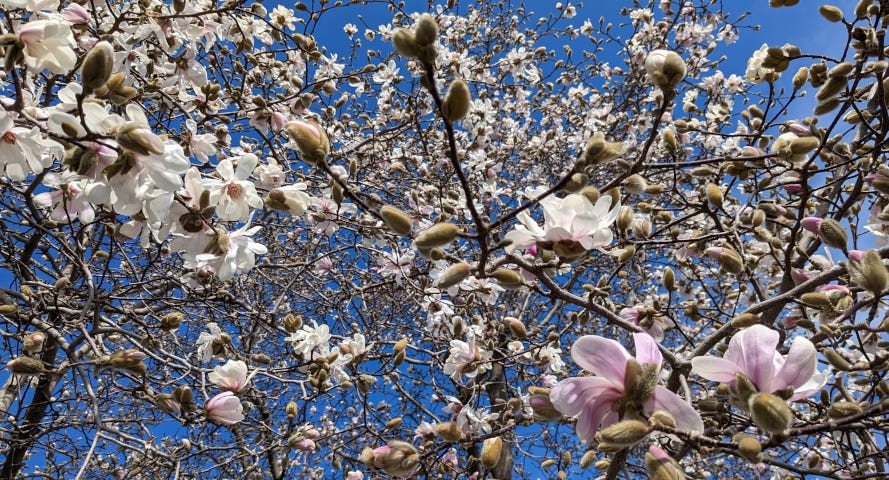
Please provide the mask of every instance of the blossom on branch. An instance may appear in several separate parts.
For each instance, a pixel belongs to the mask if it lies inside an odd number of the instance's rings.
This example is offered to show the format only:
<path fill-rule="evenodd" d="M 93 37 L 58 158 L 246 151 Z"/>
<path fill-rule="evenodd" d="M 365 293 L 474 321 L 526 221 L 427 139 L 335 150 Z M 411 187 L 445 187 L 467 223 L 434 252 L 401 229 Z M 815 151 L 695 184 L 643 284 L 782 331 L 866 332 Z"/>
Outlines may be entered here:
<path fill-rule="evenodd" d="M 221 424 L 230 426 L 240 422 L 246 417 L 243 414 L 243 407 L 239 399 L 230 391 L 226 391 L 218 394 L 208 401 L 205 406 L 206 410 L 207 418 Z"/>
<path fill-rule="evenodd" d="M 574 362 L 594 376 L 568 378 L 561 381 L 552 388 L 550 397 L 556 409 L 566 416 L 578 416 L 576 426 L 577 434 L 582 441 L 589 442 L 594 438 L 598 430 L 613 424 L 620 420 L 646 417 L 656 410 L 666 411 L 675 418 L 677 428 L 688 431 L 703 432 L 703 422 L 694 407 L 673 392 L 657 384 L 662 365 L 662 356 L 654 339 L 646 333 L 635 333 L 633 337 L 636 349 L 636 357 L 631 356 L 621 344 L 614 340 L 594 335 L 581 336 L 572 346 L 571 353 Z"/>
<path fill-rule="evenodd" d="M 817 392 L 825 383 L 825 377 L 816 370 L 818 354 L 813 343 L 802 337 L 795 337 L 787 355 L 778 354 L 779 332 L 762 325 L 754 325 L 739 332 L 733 336 L 723 357 L 705 356 L 692 358 L 692 372 L 709 380 L 726 383 L 736 388 L 740 375 L 752 382 L 759 392 L 773 393 L 791 400 L 800 400 Z"/>

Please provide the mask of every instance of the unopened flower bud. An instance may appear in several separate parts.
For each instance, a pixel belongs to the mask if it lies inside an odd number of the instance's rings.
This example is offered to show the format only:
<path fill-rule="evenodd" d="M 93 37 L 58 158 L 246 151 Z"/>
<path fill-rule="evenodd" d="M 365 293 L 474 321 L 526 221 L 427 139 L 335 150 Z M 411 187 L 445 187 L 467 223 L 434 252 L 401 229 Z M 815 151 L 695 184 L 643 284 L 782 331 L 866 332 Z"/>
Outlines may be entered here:
<path fill-rule="evenodd" d="M 135 349 L 124 349 L 113 353 L 110 358 L 111 367 L 129 369 L 135 367 L 148 357 L 146 354 Z"/>
<path fill-rule="evenodd" d="M 441 289 L 446 289 L 459 284 L 461 282 L 471 273 L 472 267 L 468 263 L 460 262 L 449 267 L 442 272 L 437 281 L 436 286 Z"/>
<path fill-rule="evenodd" d="M 314 121 L 303 121 L 295 120 L 287 124 L 287 132 L 291 138 L 297 145 L 301 152 L 303 160 L 309 163 L 323 163 L 329 153 L 330 147 L 329 140 L 325 131 Z"/>
<path fill-rule="evenodd" d="M 793 413 L 790 409 L 785 400 L 769 393 L 760 392 L 751 396 L 749 400 L 749 408 L 751 412 L 751 416 L 755 424 L 763 430 L 769 433 L 776 434 L 783 432 L 789 428 L 793 420 Z"/>
<path fill-rule="evenodd" d="M 47 372 L 47 369 L 42 361 L 31 357 L 23 356 L 11 360 L 6 363 L 6 367 L 15 374 L 24 375 L 38 375 Z"/>
<path fill-rule="evenodd" d="M 649 426 L 644 422 L 636 420 L 625 420 L 614 424 L 598 432 L 596 436 L 599 443 L 599 450 L 605 452 L 616 452 L 632 446 L 645 439 L 650 431 Z"/>
<path fill-rule="evenodd" d="M 802 88 L 805 84 L 808 79 L 809 72 L 808 68 L 803 66 L 799 68 L 795 74 L 792 79 L 792 83 L 795 90 Z"/>
<path fill-rule="evenodd" d="M 521 288 L 524 284 L 524 279 L 521 274 L 511 269 L 503 268 L 499 268 L 490 274 L 502 288 L 509 290 L 515 290 Z"/>
<path fill-rule="evenodd" d="M 738 329 L 746 328 L 759 323 L 759 316 L 755 314 L 746 312 L 738 315 L 732 318 L 731 323 L 732 327 Z"/>
<path fill-rule="evenodd" d="M 421 249 L 431 249 L 444 247 L 451 243 L 457 236 L 460 232 L 459 227 L 451 223 L 446 222 L 437 224 L 418 234 L 415 240 L 415 245 Z"/>
<path fill-rule="evenodd" d="M 624 231 L 628 229 L 632 224 L 633 216 L 633 210 L 631 206 L 627 205 L 624 205 L 620 207 L 616 221 L 616 226 L 618 230 Z"/>
<path fill-rule="evenodd" d="M 434 17 L 427 13 L 425 13 L 420 16 L 415 25 L 414 32 L 416 44 L 421 47 L 428 46 L 432 44 L 438 36 L 438 25 Z"/>
<path fill-rule="evenodd" d="M 741 273 L 744 269 L 743 261 L 738 253 L 731 249 L 723 247 L 710 247 L 705 250 L 705 252 L 708 256 L 718 261 L 725 271 L 734 274 Z"/>
<path fill-rule="evenodd" d="M 296 316 L 289 314 L 285 316 L 283 321 L 286 333 L 294 333 L 298 331 L 302 325 L 302 316 Z"/>
<path fill-rule="evenodd" d="M 740 438 L 737 439 L 739 452 L 743 457 L 752 462 L 756 462 L 760 461 L 760 454 L 762 450 L 762 446 L 759 441 L 752 437 L 747 435 L 739 435 Z"/>
<path fill-rule="evenodd" d="M 533 386 L 529 390 L 528 404 L 532 409 L 535 420 L 543 422 L 557 421 L 564 416 L 554 406 L 550 398 L 551 389 Z"/>
<path fill-rule="evenodd" d="M 718 186 L 712 183 L 708 183 L 706 187 L 706 196 L 711 206 L 716 209 L 721 208 L 724 200 L 724 197 L 722 192 Z"/>
<path fill-rule="evenodd" d="M 684 480 L 685 478 L 683 471 L 672 457 L 659 447 L 652 445 L 645 455 L 645 461 L 649 479 L 652 480 Z"/>
<path fill-rule="evenodd" d="M 445 422 L 443 423 L 439 423 L 436 427 L 436 432 L 443 440 L 450 442 L 459 442 L 463 435 L 462 429 L 460 427 L 456 422 Z"/>
<path fill-rule="evenodd" d="M 119 127 L 115 138 L 120 147 L 136 154 L 143 155 L 150 155 L 148 154 L 160 155 L 164 154 L 165 148 L 163 140 L 146 126 L 136 123 L 128 122 Z"/>
<path fill-rule="evenodd" d="M 412 227 L 412 222 L 411 217 L 401 210 L 395 207 L 389 205 L 385 205 L 379 210 L 385 224 L 395 233 L 401 235 L 410 235 Z"/>
<path fill-rule="evenodd" d="M 160 320 L 160 329 L 167 331 L 174 330 L 178 328 L 184 318 L 184 314 L 180 312 L 173 312 L 163 316 Z"/>
<path fill-rule="evenodd" d="M 392 41 L 395 48 L 401 55 L 410 58 L 417 58 L 419 55 L 419 46 L 413 31 L 403 28 L 397 28 L 392 35 Z"/>
<path fill-rule="evenodd" d="M 850 261 L 849 268 L 851 279 L 855 284 L 877 296 L 884 292 L 889 284 L 889 271 L 883 263 L 879 254 L 874 248 L 862 253 L 860 262 Z"/>
<path fill-rule="evenodd" d="M 412 475 L 419 463 L 419 456 L 416 449 L 411 445 L 405 442 L 393 440 L 387 445 L 373 450 L 374 456 L 373 464 L 388 474 L 394 476 L 403 477 Z"/>
<path fill-rule="evenodd" d="M 836 248 L 845 249 L 848 243 L 848 236 L 840 223 L 832 219 L 823 219 L 818 226 L 818 233 L 826 245 Z"/>
<path fill-rule="evenodd" d="M 841 355 L 833 349 L 826 349 L 822 352 L 829 364 L 838 370 L 847 371 L 851 369 L 851 363 L 847 360 Z"/>
<path fill-rule="evenodd" d="M 675 276 L 674 271 L 669 267 L 665 267 L 662 277 L 661 282 L 665 289 L 671 292 L 676 291 Z"/>
<path fill-rule="evenodd" d="M 285 414 L 289 420 L 293 420 L 297 414 L 298 408 L 296 402 L 290 400 L 285 407 Z"/>
<path fill-rule="evenodd" d="M 747 404 L 752 396 L 758 392 L 756 385 L 746 376 L 740 373 L 736 373 L 735 383 L 730 386 L 730 393 L 744 404 Z"/>
<path fill-rule="evenodd" d="M 590 466 L 596 463 L 597 457 L 597 452 L 594 450 L 589 450 L 584 453 L 579 462 L 580 469 L 586 469 Z"/>
<path fill-rule="evenodd" d="M 637 174 L 633 174 L 626 178 L 623 182 L 623 186 L 627 192 L 631 194 L 638 195 L 644 192 L 647 186 L 647 182 L 641 175 Z"/>
<path fill-rule="evenodd" d="M 81 78 L 83 86 L 86 91 L 96 90 L 104 86 L 108 80 L 112 72 L 114 61 L 114 52 L 110 43 L 106 41 L 99 41 L 93 47 L 84 58 L 81 69 Z"/>
<path fill-rule="evenodd" d="M 649 417 L 649 423 L 653 426 L 663 426 L 671 428 L 676 428 L 676 421 L 674 416 L 668 412 L 664 410 L 655 410 Z"/>
<path fill-rule="evenodd" d="M 844 16 L 842 11 L 840 8 L 833 5 L 821 5 L 819 8 L 819 12 L 824 18 L 830 22 L 835 23 L 843 20 Z"/>
<path fill-rule="evenodd" d="M 858 404 L 854 402 L 842 401 L 832 403 L 827 413 L 829 418 L 836 419 L 843 418 L 858 414 L 863 413 L 862 407 Z"/>
<path fill-rule="evenodd" d="M 498 436 L 498 437 L 489 438 L 484 441 L 480 458 L 483 465 L 488 468 L 494 468 L 499 461 L 501 456 L 503 443 L 502 438 Z"/>
<path fill-rule="evenodd" d="M 155 395 L 155 406 L 162 412 L 178 416 L 181 410 L 181 407 L 178 401 L 176 401 L 172 394 L 159 393 Z"/>
<path fill-rule="evenodd" d="M 447 94 L 442 102 L 441 109 L 443 117 L 452 123 L 461 119 L 467 114 L 471 105 L 471 96 L 467 83 L 461 79 L 454 79 L 449 86 Z"/>
<path fill-rule="evenodd" d="M 181 404 L 190 404 L 194 403 L 194 397 L 193 392 L 190 387 L 184 385 L 180 385 L 175 388 L 173 394 L 173 398 Z"/>
<path fill-rule="evenodd" d="M 46 340 L 46 334 L 42 332 L 32 332 L 26 336 L 24 340 L 22 349 L 24 353 L 34 353 L 38 352 L 42 350 Z"/>
<path fill-rule="evenodd" d="M 385 430 L 389 430 L 394 429 L 401 425 L 403 421 L 402 417 L 398 417 L 391 419 L 385 424 L 384 429 Z"/>

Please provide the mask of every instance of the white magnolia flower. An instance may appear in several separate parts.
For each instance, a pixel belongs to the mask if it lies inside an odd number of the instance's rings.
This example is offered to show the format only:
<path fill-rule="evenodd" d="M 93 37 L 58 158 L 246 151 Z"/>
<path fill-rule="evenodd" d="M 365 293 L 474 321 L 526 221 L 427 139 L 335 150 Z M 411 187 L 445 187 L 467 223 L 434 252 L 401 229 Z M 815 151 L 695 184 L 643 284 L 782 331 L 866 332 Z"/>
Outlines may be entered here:
<path fill-rule="evenodd" d="M 288 340 L 293 346 L 296 353 L 306 359 L 311 357 L 312 353 L 317 350 L 322 355 L 327 355 L 329 352 L 329 341 L 331 337 L 328 324 L 323 324 L 319 325 L 314 321 L 312 326 L 304 325 L 298 331 L 293 333 Z"/>
<path fill-rule="evenodd" d="M 16 181 L 22 181 L 32 173 L 38 173 L 52 165 L 51 157 L 42 155 L 43 150 L 47 147 L 41 139 L 39 131 L 36 127 L 31 129 L 20 127 L 15 127 L 13 119 L 5 110 L 0 109 L 0 175 L 5 175 Z"/>
<path fill-rule="evenodd" d="M 218 254 L 214 253 L 200 254 L 196 256 L 198 268 L 206 265 L 212 267 L 220 280 L 227 281 L 232 279 L 235 275 L 252 269 L 255 264 L 255 255 L 268 252 L 265 246 L 252 240 L 252 236 L 256 234 L 262 227 L 250 227 L 250 221 L 234 232 L 220 234 L 216 238 L 216 244 L 220 252 Z"/>
<path fill-rule="evenodd" d="M 226 364 L 217 366 L 214 369 L 208 376 L 209 380 L 225 391 L 240 392 L 249 382 L 249 381 L 256 372 L 248 376 L 248 369 L 246 363 L 240 360 L 229 360 Z"/>
<path fill-rule="evenodd" d="M 563 259 L 570 260 L 578 258 L 588 250 L 609 245 L 614 238 L 609 226 L 616 220 L 620 207 L 619 203 L 612 208 L 610 195 L 602 195 L 594 205 L 583 195 L 571 194 L 563 198 L 549 196 L 540 202 L 544 213 L 544 226 L 542 227 L 526 212 L 521 212 L 517 217 L 521 223 L 516 225 L 515 229 L 506 234 L 506 239 L 513 241 L 506 249 L 510 252 L 536 245 L 552 250 Z M 530 194 L 534 196 L 535 190 Z"/>
<path fill-rule="evenodd" d="M 33 199 L 37 207 L 52 208 L 49 218 L 60 223 L 67 223 L 79 220 L 83 223 L 91 223 L 95 217 L 95 211 L 86 197 L 84 189 L 86 180 L 69 181 L 54 175 L 48 175 L 43 184 L 58 188 L 35 195 Z"/>
<path fill-rule="evenodd" d="M 225 337 L 227 336 L 215 322 L 211 322 L 206 325 L 209 331 L 201 332 L 196 343 L 197 345 L 198 357 L 201 362 L 208 362 L 213 358 L 214 344 L 222 343 L 226 341 Z"/>
<path fill-rule="evenodd" d="M 223 180 L 211 179 L 206 180 L 204 185 L 210 192 L 210 204 L 216 206 L 216 214 L 220 220 L 242 222 L 247 220 L 251 214 L 251 208 L 258 209 L 263 206 L 262 199 L 258 196 L 254 183 L 248 179 L 251 175 L 258 162 L 258 157 L 253 154 L 246 154 L 240 157 L 236 170 L 230 159 L 225 159 L 219 162 L 216 171 Z"/>
<path fill-rule="evenodd" d="M 476 346 L 474 334 L 468 332 L 467 336 L 469 341 L 453 340 L 450 343 L 450 354 L 444 366 L 444 372 L 457 381 L 463 375 L 474 379 L 477 375 L 482 374 L 490 368 L 490 361 L 492 353 Z"/>
<path fill-rule="evenodd" d="M 72 47 L 74 39 L 69 23 L 61 18 L 50 18 L 28 22 L 21 27 L 18 33 L 26 63 L 33 72 L 39 73 L 46 69 L 55 74 L 66 74 L 72 70 L 76 64 L 77 57 Z"/>

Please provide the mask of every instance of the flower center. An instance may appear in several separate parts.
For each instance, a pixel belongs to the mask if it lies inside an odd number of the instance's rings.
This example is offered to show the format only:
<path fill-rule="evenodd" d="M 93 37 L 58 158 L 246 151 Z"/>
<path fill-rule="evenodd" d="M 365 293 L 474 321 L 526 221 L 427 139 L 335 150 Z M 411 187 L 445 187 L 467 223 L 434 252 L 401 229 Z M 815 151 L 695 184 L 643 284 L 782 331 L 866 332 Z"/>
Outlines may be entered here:
<path fill-rule="evenodd" d="M 243 191 L 242 187 L 236 183 L 233 182 L 226 185 L 226 192 L 228 196 L 234 199 L 238 198 L 242 195 Z"/>
<path fill-rule="evenodd" d="M 11 131 L 7 131 L 1 136 L 3 142 L 10 144 L 15 144 L 17 139 L 17 137 L 15 133 Z"/>

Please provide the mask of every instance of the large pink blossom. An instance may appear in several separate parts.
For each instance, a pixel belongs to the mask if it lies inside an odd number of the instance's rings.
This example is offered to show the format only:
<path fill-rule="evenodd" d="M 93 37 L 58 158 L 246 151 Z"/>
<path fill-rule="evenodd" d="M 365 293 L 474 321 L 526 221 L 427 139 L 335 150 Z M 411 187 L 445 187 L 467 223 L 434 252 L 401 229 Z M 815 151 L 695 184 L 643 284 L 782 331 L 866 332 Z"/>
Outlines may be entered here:
<path fill-rule="evenodd" d="M 783 356 L 777 352 L 779 333 L 763 325 L 754 325 L 737 333 L 733 336 L 723 357 L 705 356 L 692 359 L 692 372 L 710 380 L 734 385 L 737 380 L 737 374 L 742 374 L 752 381 L 760 392 L 775 393 L 791 389 L 793 392 L 789 399 L 794 400 L 805 398 L 818 391 L 825 382 L 824 376 L 817 372 L 817 352 L 813 344 L 803 337 L 795 337 L 787 355 Z"/>
<path fill-rule="evenodd" d="M 561 381 L 553 387 L 550 398 L 557 410 L 567 416 L 578 416 L 576 427 L 579 438 L 585 442 L 591 441 L 598 430 L 614 423 L 628 415 L 649 415 L 655 410 L 665 410 L 675 418 L 677 428 L 689 431 L 703 432 L 703 423 L 698 413 L 690 404 L 671 391 L 659 385 L 654 386 L 647 399 L 641 399 L 643 405 L 631 405 L 636 399 L 629 399 L 626 381 L 628 365 L 635 363 L 634 367 L 641 365 L 644 375 L 658 375 L 662 365 L 662 356 L 654 339 L 646 333 L 634 333 L 636 354 L 635 358 L 617 341 L 593 335 L 580 337 L 572 346 L 571 353 L 573 360 L 585 370 L 591 372 L 593 376 L 569 378 Z"/>

